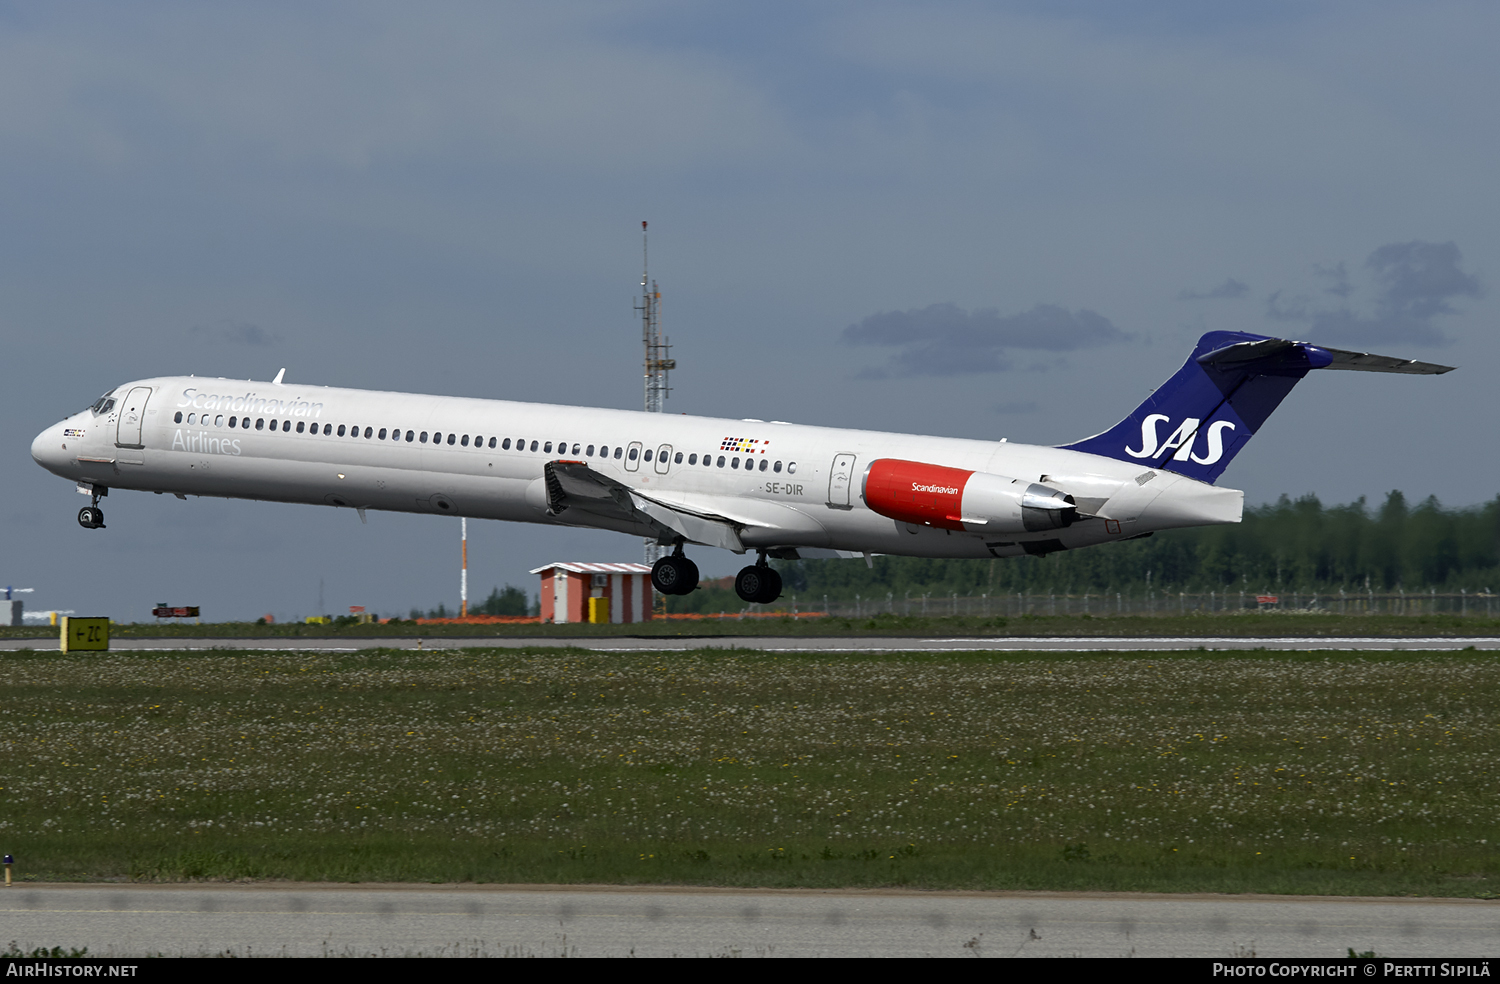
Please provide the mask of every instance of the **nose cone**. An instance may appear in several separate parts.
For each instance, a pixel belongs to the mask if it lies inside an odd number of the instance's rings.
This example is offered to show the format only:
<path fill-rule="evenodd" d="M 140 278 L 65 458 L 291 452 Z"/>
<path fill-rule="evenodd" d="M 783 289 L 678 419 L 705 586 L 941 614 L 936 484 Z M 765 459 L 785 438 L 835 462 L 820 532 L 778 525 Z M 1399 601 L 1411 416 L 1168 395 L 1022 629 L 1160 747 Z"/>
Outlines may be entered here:
<path fill-rule="evenodd" d="M 52 472 L 59 473 L 69 453 L 64 447 L 63 424 L 57 424 L 41 432 L 34 440 L 31 447 L 31 455 L 38 464 Z"/>

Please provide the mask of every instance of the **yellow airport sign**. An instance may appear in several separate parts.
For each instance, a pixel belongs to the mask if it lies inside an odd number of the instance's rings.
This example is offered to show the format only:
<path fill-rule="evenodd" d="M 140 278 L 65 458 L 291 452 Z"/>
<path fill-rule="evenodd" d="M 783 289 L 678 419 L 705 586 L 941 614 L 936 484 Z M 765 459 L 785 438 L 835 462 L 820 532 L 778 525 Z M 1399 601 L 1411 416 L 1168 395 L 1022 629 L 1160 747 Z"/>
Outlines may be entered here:
<path fill-rule="evenodd" d="M 110 620 L 106 617 L 79 617 L 63 616 L 61 620 L 60 641 L 61 652 L 108 650 L 109 630 Z"/>

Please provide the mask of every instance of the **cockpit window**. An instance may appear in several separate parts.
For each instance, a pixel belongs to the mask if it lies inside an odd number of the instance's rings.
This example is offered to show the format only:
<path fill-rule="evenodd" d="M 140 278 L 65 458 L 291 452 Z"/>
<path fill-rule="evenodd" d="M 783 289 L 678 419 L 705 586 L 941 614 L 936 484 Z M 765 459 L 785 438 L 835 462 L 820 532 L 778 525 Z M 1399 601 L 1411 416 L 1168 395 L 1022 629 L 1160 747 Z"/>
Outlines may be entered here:
<path fill-rule="evenodd" d="M 107 392 L 97 399 L 90 409 L 97 415 L 107 414 L 112 411 L 115 405 L 115 401 Z"/>

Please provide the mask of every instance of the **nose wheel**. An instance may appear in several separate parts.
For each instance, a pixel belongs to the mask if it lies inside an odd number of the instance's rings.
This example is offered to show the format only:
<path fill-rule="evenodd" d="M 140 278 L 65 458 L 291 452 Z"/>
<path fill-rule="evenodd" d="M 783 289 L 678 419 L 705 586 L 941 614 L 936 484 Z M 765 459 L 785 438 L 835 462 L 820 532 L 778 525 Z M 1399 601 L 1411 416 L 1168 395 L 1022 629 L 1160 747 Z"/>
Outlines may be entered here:
<path fill-rule="evenodd" d="M 659 559 L 653 567 L 651 576 L 653 587 L 659 592 L 666 595 L 687 595 L 697 588 L 700 574 L 697 565 L 683 554 L 679 545 L 673 554 Z"/>
<path fill-rule="evenodd" d="M 782 580 L 778 572 L 766 565 L 763 555 L 756 565 L 743 568 L 736 577 L 735 584 L 736 593 L 742 600 L 751 603 L 768 604 L 780 598 L 782 587 Z"/>
<path fill-rule="evenodd" d="M 85 486 L 80 483 L 80 491 L 89 491 L 91 496 L 91 505 L 79 510 L 78 519 L 80 526 L 86 529 L 95 529 L 104 528 L 104 515 L 98 504 L 101 497 L 108 494 L 108 489 L 101 486 Z"/>

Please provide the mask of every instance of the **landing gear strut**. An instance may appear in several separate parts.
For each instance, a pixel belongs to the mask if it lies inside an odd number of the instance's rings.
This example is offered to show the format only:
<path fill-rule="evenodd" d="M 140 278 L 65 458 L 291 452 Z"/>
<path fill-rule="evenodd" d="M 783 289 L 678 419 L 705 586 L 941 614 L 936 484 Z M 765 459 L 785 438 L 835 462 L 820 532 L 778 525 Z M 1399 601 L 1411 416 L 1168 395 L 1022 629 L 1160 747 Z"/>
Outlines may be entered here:
<path fill-rule="evenodd" d="M 659 559 L 653 567 L 651 576 L 653 587 L 659 592 L 666 595 L 687 595 L 697 588 L 700 574 L 697 565 L 684 555 L 682 546 L 679 542 L 671 555 Z"/>
<path fill-rule="evenodd" d="M 761 552 L 755 565 L 745 567 L 736 575 L 735 586 L 736 593 L 742 600 L 751 603 L 768 604 L 780 598 L 782 587 L 782 580 L 778 572 L 768 566 L 765 553 Z"/>
<path fill-rule="evenodd" d="M 94 491 L 91 495 L 92 506 L 81 508 L 78 514 L 78 521 L 81 527 L 88 529 L 95 529 L 104 528 L 104 515 L 98 505 L 100 495 L 98 491 Z"/>

